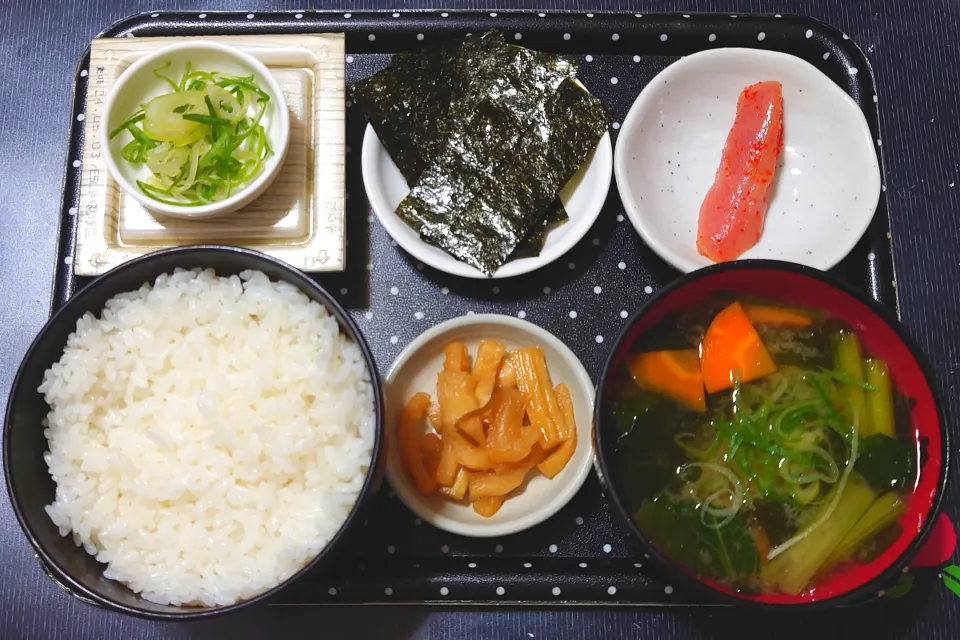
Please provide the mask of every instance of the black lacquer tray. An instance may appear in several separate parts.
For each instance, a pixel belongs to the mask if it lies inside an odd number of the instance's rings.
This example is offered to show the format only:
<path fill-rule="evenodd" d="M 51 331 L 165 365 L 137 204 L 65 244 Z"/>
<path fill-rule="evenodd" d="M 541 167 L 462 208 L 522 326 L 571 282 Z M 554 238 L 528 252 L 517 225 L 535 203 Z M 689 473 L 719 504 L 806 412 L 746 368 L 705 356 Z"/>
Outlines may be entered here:
<path fill-rule="evenodd" d="M 753 47 L 790 53 L 815 65 L 845 90 L 863 109 L 875 139 L 878 135 L 877 95 L 871 69 L 862 51 L 841 32 L 809 18 L 788 15 L 551 13 L 521 12 L 418 12 L 342 13 L 304 11 L 268 13 L 156 13 L 133 16 L 110 27 L 101 37 L 123 37 L 332 32 L 346 32 L 348 85 L 388 65 L 390 54 L 454 36 L 497 28 L 525 46 L 564 54 L 579 63 L 581 81 L 616 112 L 612 133 L 615 145 L 620 122 L 645 84 L 678 57 L 716 47 Z M 553 518 L 529 531 L 499 539 L 469 539 L 439 531 L 419 521 L 389 490 L 383 491 L 369 521 L 341 551 L 342 556 L 332 571 L 303 580 L 282 595 L 280 604 L 439 603 L 548 605 L 692 605 L 707 604 L 674 588 L 646 566 L 642 551 L 632 547 L 593 477 L 575 498 Z M 490 282 L 460 279 L 423 267 L 398 248 L 370 214 L 361 178 L 360 152 L 365 123 L 361 114 L 347 107 L 348 250 L 346 271 L 316 277 L 353 315 L 369 343 L 382 375 L 405 344 L 434 324 L 464 314 L 487 312 L 515 315 L 547 328 L 570 346 L 596 380 L 610 344 L 626 320 L 655 290 L 680 275 L 646 248 L 626 218 L 614 184 L 598 221 L 581 243 L 549 267 L 520 278 Z M 72 268 L 80 171 L 72 166 L 84 148 L 83 129 L 76 116 L 85 113 L 87 56 L 78 65 L 63 200 L 53 308 L 61 306 L 87 279 L 74 277 Z M 895 312 L 898 308 L 885 193 L 870 228 L 851 254 L 835 270 L 836 275 L 861 288 Z"/>

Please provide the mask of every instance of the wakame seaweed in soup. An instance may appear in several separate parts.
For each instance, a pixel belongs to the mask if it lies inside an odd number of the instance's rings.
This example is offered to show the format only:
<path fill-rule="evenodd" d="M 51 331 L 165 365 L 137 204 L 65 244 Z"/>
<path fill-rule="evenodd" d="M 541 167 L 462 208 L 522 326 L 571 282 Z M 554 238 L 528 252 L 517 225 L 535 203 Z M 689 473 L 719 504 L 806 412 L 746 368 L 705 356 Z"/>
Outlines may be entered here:
<path fill-rule="evenodd" d="M 893 542 L 918 476 L 917 443 L 910 427 L 909 401 L 894 389 L 887 364 L 864 353 L 855 332 L 814 310 L 722 296 L 668 318 L 636 340 L 616 380 L 617 398 L 610 417 L 619 433 L 611 468 L 639 527 L 662 552 L 698 576 L 739 592 L 800 594 L 844 564 L 870 561 Z"/>

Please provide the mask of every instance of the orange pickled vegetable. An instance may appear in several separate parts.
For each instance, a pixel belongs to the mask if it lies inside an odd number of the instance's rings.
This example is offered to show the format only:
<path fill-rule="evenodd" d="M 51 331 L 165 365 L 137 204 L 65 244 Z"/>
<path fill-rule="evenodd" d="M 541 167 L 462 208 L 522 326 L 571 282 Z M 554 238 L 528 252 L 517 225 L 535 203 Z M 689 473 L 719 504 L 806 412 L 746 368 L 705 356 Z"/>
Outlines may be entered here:
<path fill-rule="evenodd" d="M 443 368 L 444 371 L 452 371 L 467 372 L 470 370 L 469 361 L 469 356 L 465 345 L 459 342 L 451 342 L 444 349 L 445 358 Z"/>
<path fill-rule="evenodd" d="M 528 441 L 532 445 L 540 443 L 542 439 L 542 435 L 539 430 L 533 425 L 528 423 L 523 425 L 521 433 L 521 437 L 524 441 Z"/>
<path fill-rule="evenodd" d="M 560 431 L 559 435 L 562 441 L 566 441 L 572 439 L 576 439 L 576 429 L 575 412 L 569 389 L 563 382 L 554 387 L 554 391 L 562 420 L 559 421 Z"/>
<path fill-rule="evenodd" d="M 419 492 L 429 494 L 436 490 L 436 483 L 427 468 L 420 444 L 421 428 L 421 422 L 430 405 L 430 397 L 424 393 L 416 393 L 407 403 L 401 413 L 398 430 L 398 436 L 401 459 L 407 469 L 413 478 Z"/>
<path fill-rule="evenodd" d="M 696 349 L 688 350 L 668 350 L 636 354 L 627 358 L 627 366 L 632 378 L 638 385 L 666 396 L 686 407 L 701 413 L 706 411 L 704 384 L 701 368 L 700 357 Z"/>
<path fill-rule="evenodd" d="M 434 402 L 430 407 L 427 414 L 430 422 L 434 429 L 439 433 L 442 429 L 442 416 L 439 402 Z"/>
<path fill-rule="evenodd" d="M 707 329 L 701 345 L 701 370 L 706 391 L 712 393 L 733 387 L 735 379 L 744 384 L 775 372 L 776 366 L 756 330 L 739 302 L 734 302 L 716 315 Z"/>
<path fill-rule="evenodd" d="M 572 457 L 576 450 L 578 442 L 574 410 L 569 391 L 566 385 L 561 384 L 556 387 L 555 391 L 561 412 L 564 433 L 569 434 L 560 445 L 537 463 L 538 470 L 546 477 L 552 479 L 563 470 Z"/>
<path fill-rule="evenodd" d="M 479 405 L 485 405 L 491 398 L 496 383 L 501 362 L 506 351 L 506 347 L 503 343 L 493 340 L 482 340 L 479 345 L 477 354 L 472 372 L 472 376 L 476 385 L 475 394 Z"/>
<path fill-rule="evenodd" d="M 486 438 L 482 419 L 479 417 L 471 417 L 458 421 L 458 428 L 470 438 L 474 444 L 483 444 Z"/>
<path fill-rule="evenodd" d="M 532 445 L 529 455 L 519 462 L 512 466 L 515 468 L 522 469 L 526 472 L 537 466 L 547 457 L 547 454 L 538 441 Z M 506 470 L 511 465 L 495 465 L 494 469 L 498 471 Z"/>
<path fill-rule="evenodd" d="M 798 329 L 809 327 L 813 322 L 813 318 L 803 310 L 797 308 L 746 303 L 742 305 L 745 313 L 754 325 L 770 325 Z"/>
<path fill-rule="evenodd" d="M 577 440 L 575 436 L 574 438 L 563 442 L 542 461 L 537 466 L 538 470 L 546 477 L 552 479 L 561 472 L 572 458 L 577 446 Z"/>
<path fill-rule="evenodd" d="M 473 473 L 469 480 L 469 490 L 470 498 L 474 500 L 478 498 L 494 496 L 504 496 L 517 488 L 523 483 L 526 473 L 525 469 L 516 469 L 500 473 L 498 472 Z"/>
<path fill-rule="evenodd" d="M 501 508 L 505 501 L 505 496 L 491 496 L 475 499 L 472 504 L 473 510 L 479 515 L 486 517 L 491 517 Z"/>
<path fill-rule="evenodd" d="M 528 398 L 527 410 L 531 423 L 540 429 L 546 447 L 552 447 L 560 442 L 558 420 L 562 419 L 546 366 L 545 357 L 542 349 L 535 347 L 520 349 L 513 352 L 513 362 L 517 377 L 517 386 Z"/>
<path fill-rule="evenodd" d="M 444 486 L 452 486 L 455 481 L 460 468 L 454 447 L 453 439 L 445 436 L 442 440 L 441 455 L 436 469 L 435 478 L 437 484 Z"/>
<path fill-rule="evenodd" d="M 428 433 L 420 437 L 419 445 L 426 468 L 430 475 L 435 478 L 437 467 L 438 467 L 442 451 L 442 442 L 436 433 Z"/>
<path fill-rule="evenodd" d="M 448 497 L 459 500 L 465 498 L 469 485 L 470 472 L 465 469 L 461 468 L 457 474 L 456 478 L 452 486 L 448 487 L 443 486 L 439 487 L 439 492 Z"/>
<path fill-rule="evenodd" d="M 437 392 L 443 431 L 453 428 L 461 417 L 477 409 L 478 405 L 475 396 L 475 382 L 469 373 L 461 371 L 444 371 L 438 375 L 437 386 Z"/>
<path fill-rule="evenodd" d="M 501 388 L 509 388 L 517 386 L 516 368 L 515 370 L 513 352 L 504 357 L 501 361 L 497 376 L 497 386 Z"/>
<path fill-rule="evenodd" d="M 514 463 L 524 459 L 530 452 L 533 443 L 523 437 L 523 420 L 527 404 L 525 396 L 518 389 L 502 389 L 497 391 L 494 397 L 494 405 L 489 430 L 487 434 L 487 446 L 491 461 L 495 463 Z"/>
<path fill-rule="evenodd" d="M 490 469 L 493 465 L 489 451 L 483 446 L 474 445 L 468 441 L 457 431 L 452 431 L 444 434 L 443 439 L 445 443 L 449 441 L 453 449 L 453 454 L 457 464 L 475 470 L 485 470 Z"/>
<path fill-rule="evenodd" d="M 541 473 L 549 478 L 560 472 L 570 460 L 577 447 L 575 413 L 569 389 L 563 384 L 552 387 L 543 349 L 532 347 L 507 353 L 504 345 L 494 340 L 482 340 L 472 370 L 469 353 L 461 342 L 453 342 L 445 346 L 443 370 L 438 374 L 436 402 L 424 393 L 415 394 L 404 408 L 398 428 L 398 441 L 402 463 L 413 478 L 418 490 L 425 494 L 436 492 L 455 501 L 469 498 L 476 513 L 489 518 L 501 508 L 508 494 L 523 485 L 528 473 Z M 425 415 L 437 433 L 423 433 Z"/>
<path fill-rule="evenodd" d="M 463 415 L 456 421 L 456 428 L 469 437 L 473 444 L 478 445 L 484 445 L 487 439 L 485 427 L 485 423 L 489 418 L 494 404 L 492 401 Z"/>

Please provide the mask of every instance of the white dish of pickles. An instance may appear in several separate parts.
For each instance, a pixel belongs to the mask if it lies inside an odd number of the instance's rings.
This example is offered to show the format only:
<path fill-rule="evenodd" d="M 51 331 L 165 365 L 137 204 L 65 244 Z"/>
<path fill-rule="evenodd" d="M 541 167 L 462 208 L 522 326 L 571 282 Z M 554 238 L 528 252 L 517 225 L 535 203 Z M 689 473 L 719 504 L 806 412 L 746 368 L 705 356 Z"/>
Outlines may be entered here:
<path fill-rule="evenodd" d="M 289 140 L 290 118 L 281 88 L 267 68 L 252 56 L 227 45 L 203 41 L 172 45 L 138 60 L 123 72 L 106 102 L 100 136 L 108 169 L 121 188 L 152 212 L 183 218 L 209 218 L 233 212 L 255 199 L 271 184 L 283 163 Z"/>

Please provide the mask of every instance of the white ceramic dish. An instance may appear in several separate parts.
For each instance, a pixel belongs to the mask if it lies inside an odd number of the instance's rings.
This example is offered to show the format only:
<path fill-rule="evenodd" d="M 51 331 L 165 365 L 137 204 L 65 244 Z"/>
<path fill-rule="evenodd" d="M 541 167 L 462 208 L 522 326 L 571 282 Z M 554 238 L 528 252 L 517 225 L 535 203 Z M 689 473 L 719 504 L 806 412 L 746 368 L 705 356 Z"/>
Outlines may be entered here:
<path fill-rule="evenodd" d="M 442 323 L 425 332 L 404 348 L 392 366 L 386 380 L 386 431 L 388 480 L 396 493 L 415 514 L 426 522 L 452 533 L 474 537 L 495 537 L 519 532 L 542 522 L 560 510 L 578 491 L 592 468 L 594 456 L 592 430 L 594 387 L 589 375 L 574 354 L 559 339 L 540 327 L 509 316 L 483 314 L 456 318 Z M 570 390 L 577 422 L 578 448 L 568 464 L 553 480 L 538 474 L 530 474 L 525 485 L 510 495 L 500 510 L 490 519 L 477 515 L 467 502 L 455 502 L 439 495 L 423 496 L 417 490 L 401 462 L 396 439 L 397 420 L 405 402 L 416 392 L 427 392 L 435 399 L 437 375 L 442 369 L 444 346 L 454 340 L 464 342 L 473 358 L 482 338 L 500 339 L 510 349 L 526 346 L 541 346 L 545 352 L 549 373 L 554 384 L 565 383 Z"/>
<path fill-rule="evenodd" d="M 140 58 L 121 74 L 105 102 L 103 122 L 100 129 L 100 140 L 109 172 L 125 191 L 147 209 L 169 216 L 192 219 L 211 218 L 235 211 L 252 201 L 270 186 L 282 165 L 288 147 L 290 131 L 289 113 L 281 87 L 265 65 L 253 57 L 233 47 L 213 42 L 198 41 L 172 45 Z M 170 65 L 164 72 L 169 77 L 179 79 L 187 63 L 192 63 L 195 68 L 242 76 L 253 75 L 259 85 L 271 98 L 261 121 L 273 152 L 264 162 L 261 174 L 227 199 L 202 206 L 180 206 L 161 203 L 145 195 L 136 185 L 136 180 L 145 180 L 151 173 L 145 166 L 136 167 L 121 158 L 120 151 L 131 137 L 123 132 L 110 141 L 109 133 L 148 101 L 172 90 L 169 86 L 153 74 L 154 70 L 169 61 Z"/>
<path fill-rule="evenodd" d="M 361 160 L 363 180 L 368 200 L 380 222 L 397 244 L 418 260 L 436 269 L 457 276 L 472 278 L 489 278 L 486 274 L 471 266 L 458 260 L 446 252 L 425 242 L 395 214 L 396 208 L 409 192 L 408 185 L 380 141 L 372 126 L 368 124 L 364 137 Z M 502 265 L 491 278 L 507 278 L 528 273 L 549 264 L 567 252 L 584 237 L 599 215 L 609 190 L 613 163 L 612 143 L 608 132 L 603 137 L 595 150 L 560 195 L 570 220 L 550 233 L 539 256 L 515 260 Z"/>
<path fill-rule="evenodd" d="M 876 211 L 881 189 L 880 169 L 871 133 L 860 108 L 841 88 L 808 62 L 787 54 L 760 50 L 731 48 L 705 51 L 681 59 L 656 76 L 639 95 L 621 127 L 614 160 L 617 184 L 627 215 L 645 242 L 662 258 L 681 271 L 688 272 L 712 264 L 695 249 L 698 215 L 704 196 L 714 180 L 724 144 L 735 117 L 737 100 L 743 88 L 761 80 L 778 80 L 784 85 L 784 142 L 777 179 L 760 242 L 740 257 L 784 260 L 825 270 L 834 266 L 849 253 L 865 231 Z"/>

